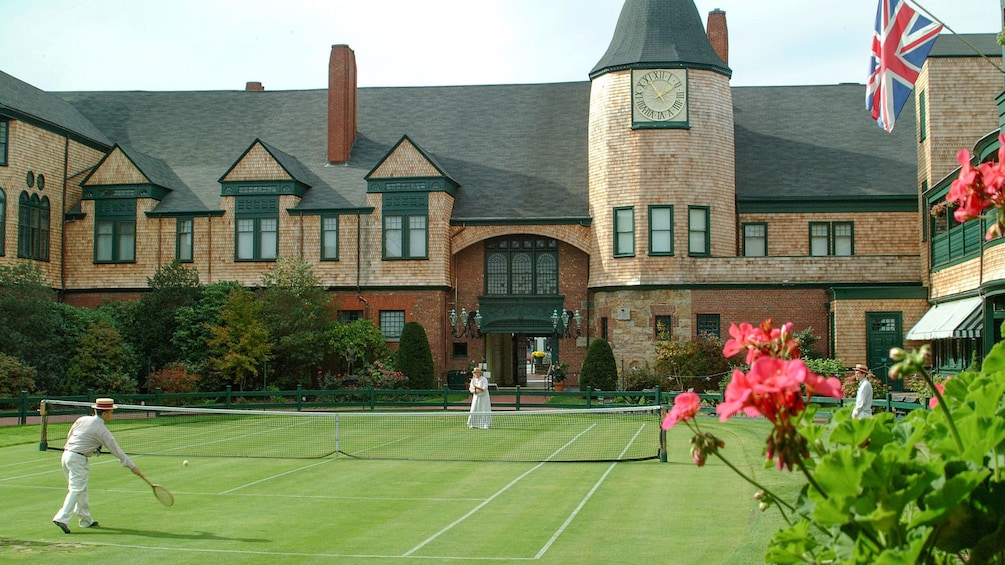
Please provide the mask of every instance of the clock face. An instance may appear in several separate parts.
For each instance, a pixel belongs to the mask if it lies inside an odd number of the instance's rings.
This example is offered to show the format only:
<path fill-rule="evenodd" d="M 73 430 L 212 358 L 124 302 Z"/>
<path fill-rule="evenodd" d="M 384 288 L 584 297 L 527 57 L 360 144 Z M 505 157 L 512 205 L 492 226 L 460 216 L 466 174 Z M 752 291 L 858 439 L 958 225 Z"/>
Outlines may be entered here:
<path fill-rule="evenodd" d="M 655 70 L 633 70 L 633 114 L 635 122 L 665 122 L 686 120 L 687 92 L 687 78 L 686 71 L 681 69 L 666 70 L 662 69 Z"/>

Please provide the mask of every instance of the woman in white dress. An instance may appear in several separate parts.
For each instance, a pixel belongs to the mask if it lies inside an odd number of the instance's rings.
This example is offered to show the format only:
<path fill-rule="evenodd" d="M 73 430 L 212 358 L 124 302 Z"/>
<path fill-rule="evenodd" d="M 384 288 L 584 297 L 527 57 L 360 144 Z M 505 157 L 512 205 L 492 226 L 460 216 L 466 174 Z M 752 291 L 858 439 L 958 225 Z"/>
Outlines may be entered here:
<path fill-rule="evenodd" d="M 488 391 L 488 380 L 483 375 L 481 368 L 477 367 L 472 370 L 473 375 L 469 383 L 468 390 L 473 395 L 468 424 L 469 428 L 489 429 L 491 426 L 491 408 L 490 397 Z"/>

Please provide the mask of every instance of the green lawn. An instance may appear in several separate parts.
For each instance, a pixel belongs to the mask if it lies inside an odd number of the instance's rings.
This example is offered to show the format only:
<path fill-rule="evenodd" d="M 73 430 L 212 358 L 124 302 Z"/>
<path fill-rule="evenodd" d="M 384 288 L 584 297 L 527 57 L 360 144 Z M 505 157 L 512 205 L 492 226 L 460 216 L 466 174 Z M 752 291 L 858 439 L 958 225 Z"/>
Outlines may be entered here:
<path fill-rule="evenodd" d="M 668 433 L 669 461 L 610 463 L 524 463 L 365 461 L 346 458 L 301 459 L 193 458 L 186 468 L 180 456 L 140 456 L 135 459 L 148 478 L 172 489 L 177 503 L 169 509 L 158 504 L 147 486 L 107 454 L 92 460 L 91 506 L 102 527 L 84 530 L 71 523 L 72 535 L 63 534 L 50 522 L 65 493 L 65 481 L 59 468 L 59 452 L 38 452 L 38 429 L 33 427 L 0 428 L 0 561 L 43 563 L 205 563 L 213 561 L 251 563 L 384 563 L 429 562 L 472 563 L 602 563 L 745 564 L 762 562 L 766 542 L 782 522 L 776 511 L 758 512 L 753 488 L 713 457 L 703 469 L 690 462 L 687 428 L 682 425 Z M 764 468 L 762 450 L 768 427 L 763 420 L 737 418 L 726 424 L 702 417 L 702 428 L 715 431 L 727 442 L 725 452 L 732 462 L 776 490 L 790 492 L 797 487 L 792 474 Z"/>

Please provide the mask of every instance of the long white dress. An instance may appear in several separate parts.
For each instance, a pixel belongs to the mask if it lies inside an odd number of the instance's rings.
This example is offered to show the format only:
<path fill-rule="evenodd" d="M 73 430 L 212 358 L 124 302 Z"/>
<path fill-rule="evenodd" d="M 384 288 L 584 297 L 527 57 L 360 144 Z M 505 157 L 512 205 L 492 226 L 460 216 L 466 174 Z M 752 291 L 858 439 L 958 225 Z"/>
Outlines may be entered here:
<path fill-rule="evenodd" d="M 485 376 L 473 377 L 469 385 L 469 392 L 473 394 L 468 424 L 469 428 L 489 429 L 491 426 L 491 409 L 490 396 L 488 390 L 488 380 Z"/>

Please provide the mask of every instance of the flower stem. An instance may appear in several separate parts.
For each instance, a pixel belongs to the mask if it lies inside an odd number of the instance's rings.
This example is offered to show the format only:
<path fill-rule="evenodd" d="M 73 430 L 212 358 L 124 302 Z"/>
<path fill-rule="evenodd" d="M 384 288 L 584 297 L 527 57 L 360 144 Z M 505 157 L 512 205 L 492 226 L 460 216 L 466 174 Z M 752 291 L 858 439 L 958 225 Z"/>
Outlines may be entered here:
<path fill-rule="evenodd" d="M 932 391 L 939 404 L 943 407 L 943 413 L 945 414 L 947 423 L 952 433 L 957 446 L 960 452 L 964 451 L 963 443 L 957 429 L 951 412 L 946 404 L 944 399 L 941 393 L 935 385 L 931 377 L 927 371 L 923 370 L 919 372 L 928 386 Z"/>
<path fill-rule="evenodd" d="M 754 486 L 763 491 L 780 504 L 791 511 L 795 511 L 795 508 L 787 502 L 759 483 L 751 477 L 745 474 L 719 453 L 718 448 L 712 452 L 724 463 L 742 478 Z"/>
<path fill-rule="evenodd" d="M 825 499 L 829 498 L 828 497 L 828 493 L 822 489 L 822 487 L 818 484 L 805 466 L 805 462 L 802 457 L 799 457 L 797 461 L 798 466 L 810 485 Z"/>

